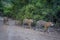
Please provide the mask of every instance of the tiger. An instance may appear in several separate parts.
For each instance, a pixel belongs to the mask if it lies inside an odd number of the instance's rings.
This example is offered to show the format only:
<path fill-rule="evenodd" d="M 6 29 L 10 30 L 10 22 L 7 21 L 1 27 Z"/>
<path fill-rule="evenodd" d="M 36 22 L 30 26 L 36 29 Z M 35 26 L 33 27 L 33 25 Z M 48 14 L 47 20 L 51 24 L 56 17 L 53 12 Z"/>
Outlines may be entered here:
<path fill-rule="evenodd" d="M 36 28 L 40 29 L 40 28 L 44 27 L 44 31 L 45 33 L 48 29 L 48 28 L 54 25 L 52 22 L 47 22 L 43 20 L 39 20 L 38 22 L 37 20 L 36 27 Z"/>
<path fill-rule="evenodd" d="M 33 21 L 32 19 L 24 19 L 23 21 L 23 25 L 27 24 L 30 29 L 31 27 L 31 23 L 32 25 Z"/>

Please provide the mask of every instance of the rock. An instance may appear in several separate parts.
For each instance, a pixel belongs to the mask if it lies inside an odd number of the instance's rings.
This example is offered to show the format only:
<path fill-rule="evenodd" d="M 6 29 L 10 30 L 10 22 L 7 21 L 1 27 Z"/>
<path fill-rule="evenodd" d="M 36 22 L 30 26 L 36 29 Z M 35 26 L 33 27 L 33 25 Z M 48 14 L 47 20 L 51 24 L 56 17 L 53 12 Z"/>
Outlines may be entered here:
<path fill-rule="evenodd" d="M 15 20 L 15 25 L 21 25 L 21 21 L 17 20 Z"/>
<path fill-rule="evenodd" d="M 6 24 L 8 24 L 8 17 L 4 17 L 3 19 L 3 23 Z"/>

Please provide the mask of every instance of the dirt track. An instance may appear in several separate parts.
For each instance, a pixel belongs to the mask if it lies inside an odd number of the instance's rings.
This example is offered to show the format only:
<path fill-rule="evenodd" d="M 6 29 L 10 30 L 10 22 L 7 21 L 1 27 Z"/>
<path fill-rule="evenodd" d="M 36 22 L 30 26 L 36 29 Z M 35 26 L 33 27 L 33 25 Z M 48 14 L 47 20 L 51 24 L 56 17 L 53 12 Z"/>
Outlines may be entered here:
<path fill-rule="evenodd" d="M 9 25 L 3 25 L 3 23 L 4 22 L 0 21 L 0 40 L 60 40 L 60 34 L 56 33 L 47 33 L 36 31 L 32 29 L 27 29 L 22 27 L 16 26 L 14 25 L 14 21 L 10 20 L 9 23 Z"/>

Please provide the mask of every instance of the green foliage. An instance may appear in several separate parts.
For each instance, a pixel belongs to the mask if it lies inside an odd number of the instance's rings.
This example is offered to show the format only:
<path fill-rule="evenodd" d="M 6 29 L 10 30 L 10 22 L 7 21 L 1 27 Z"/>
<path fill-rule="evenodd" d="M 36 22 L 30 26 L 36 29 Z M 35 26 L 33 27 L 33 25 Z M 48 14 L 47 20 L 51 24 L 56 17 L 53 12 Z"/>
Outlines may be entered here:
<path fill-rule="evenodd" d="M 51 21 L 55 21 L 53 20 L 57 19 L 56 22 L 58 20 L 60 16 L 59 17 L 60 13 L 59 15 L 60 5 L 60 0 L 3 0 L 2 2 L 4 11 L 4 15 L 10 17 L 11 17 L 18 20 L 23 20 L 25 18 L 29 18 L 37 20 L 35 21 L 42 19 L 42 20 Z"/>
<path fill-rule="evenodd" d="M 0 16 L 3 16 L 3 9 L 2 0 L 0 0 Z"/>

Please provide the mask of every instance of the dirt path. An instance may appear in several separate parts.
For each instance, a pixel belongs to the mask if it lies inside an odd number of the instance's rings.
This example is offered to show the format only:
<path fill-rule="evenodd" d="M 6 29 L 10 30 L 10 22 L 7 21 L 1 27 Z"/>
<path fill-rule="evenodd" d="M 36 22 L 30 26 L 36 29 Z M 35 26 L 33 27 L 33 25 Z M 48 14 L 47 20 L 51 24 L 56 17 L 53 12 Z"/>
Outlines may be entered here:
<path fill-rule="evenodd" d="M 3 25 L 0 23 L 2 26 L 0 26 L 0 31 L 1 29 L 0 34 L 0 40 L 60 40 L 60 35 L 57 33 L 47 33 L 36 31 L 32 29 L 27 29 L 22 27 L 16 26 L 14 25 L 14 21 L 10 20 L 9 23 L 9 25 Z"/>

